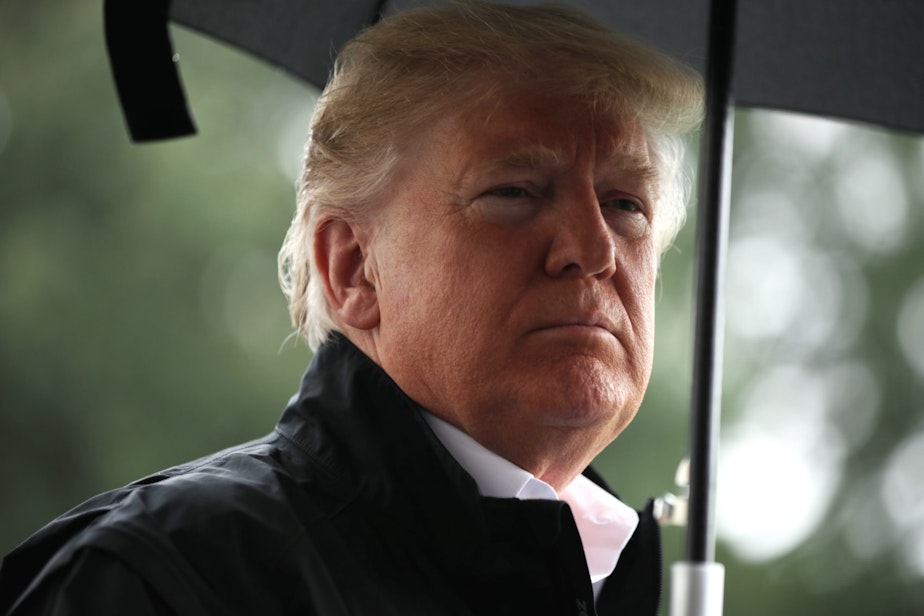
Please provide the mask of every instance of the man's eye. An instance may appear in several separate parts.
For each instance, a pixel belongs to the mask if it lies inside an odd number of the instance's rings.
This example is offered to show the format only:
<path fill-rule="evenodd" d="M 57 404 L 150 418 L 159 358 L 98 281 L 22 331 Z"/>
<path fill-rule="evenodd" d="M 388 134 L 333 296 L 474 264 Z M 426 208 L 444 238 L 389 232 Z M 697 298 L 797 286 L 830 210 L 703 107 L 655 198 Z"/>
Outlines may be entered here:
<path fill-rule="evenodd" d="M 529 192 L 525 188 L 514 186 L 506 186 L 497 188 L 490 191 L 492 195 L 505 198 L 521 198 L 529 196 Z"/>
<path fill-rule="evenodd" d="M 641 212 L 642 209 L 639 203 L 629 198 L 618 198 L 603 202 L 601 206 L 607 209 L 612 209 L 630 212 Z"/>

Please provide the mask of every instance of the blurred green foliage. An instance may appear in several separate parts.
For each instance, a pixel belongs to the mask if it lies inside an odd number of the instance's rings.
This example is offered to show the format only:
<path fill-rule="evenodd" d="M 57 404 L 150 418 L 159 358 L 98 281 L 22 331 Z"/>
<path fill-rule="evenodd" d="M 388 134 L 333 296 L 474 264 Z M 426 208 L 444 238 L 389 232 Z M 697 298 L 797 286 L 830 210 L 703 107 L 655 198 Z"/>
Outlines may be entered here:
<path fill-rule="evenodd" d="M 177 47 L 190 58 L 183 66 L 202 136 L 140 147 L 129 142 L 110 76 L 102 36 L 101 3 L 38 4 L 4 2 L 0 16 L 0 107 L 8 111 L 0 116 L 0 274 L 0 547 L 5 552 L 44 520 L 102 489 L 270 431 L 310 357 L 306 347 L 285 341 L 290 331 L 284 300 L 275 281 L 275 254 L 293 211 L 293 180 L 281 160 L 294 169 L 315 93 L 251 60 L 230 52 L 197 35 L 176 31 Z M 278 137 L 292 123 L 294 145 L 283 155 Z"/>
<path fill-rule="evenodd" d="M 275 281 L 275 255 L 293 210 L 293 183 L 315 91 L 197 34 L 173 30 L 187 92 L 201 133 L 193 138 L 136 147 L 128 142 L 105 57 L 100 3 L 40 3 L 6 0 L 0 6 L 0 552 L 5 553 L 43 523 L 89 496 L 166 467 L 269 432 L 311 356 L 304 345 L 292 341 L 284 301 Z M 757 559 L 730 539 L 719 545 L 719 558 L 727 567 L 726 614 L 924 614 L 924 476 L 910 474 L 904 519 L 889 508 L 896 458 L 924 464 L 907 442 L 924 429 L 922 377 L 903 353 L 896 325 L 908 311 L 908 293 L 924 274 L 924 148 L 920 139 L 863 128 L 824 151 L 793 153 L 782 138 L 768 145 L 767 122 L 760 113 L 738 113 L 732 241 L 769 231 L 834 263 L 840 288 L 825 344 L 807 345 L 812 330 L 799 331 L 800 316 L 825 303 L 820 297 L 776 298 L 796 312 L 786 329 L 763 336 L 732 327 L 728 339 L 724 425 L 731 431 L 754 422 L 755 385 L 779 366 L 797 366 L 796 374 L 824 374 L 844 366 L 861 366 L 870 383 L 849 396 L 827 395 L 825 426 L 840 438 L 836 469 L 820 522 L 794 548 Z M 655 369 L 648 397 L 634 424 L 600 458 L 601 469 L 628 502 L 639 507 L 646 498 L 673 488 L 674 469 L 686 451 L 692 283 L 692 223 L 663 260 Z M 899 225 L 906 238 L 883 249 L 863 239 L 888 208 L 860 190 L 857 203 L 833 184 L 872 150 L 896 170 L 908 204 Z M 746 506 L 783 518 L 805 515 L 793 493 L 769 491 Z M 682 530 L 665 529 L 665 563 L 682 558 Z M 805 408 L 781 409 L 779 425 L 798 425 Z M 798 204 L 791 227 L 775 203 Z M 751 312 L 746 292 L 729 311 Z M 862 430 L 850 428 L 863 418 L 858 402 L 871 407 Z M 789 468 L 781 460 L 765 459 L 769 470 Z M 777 217 L 767 222 L 767 203 Z"/>

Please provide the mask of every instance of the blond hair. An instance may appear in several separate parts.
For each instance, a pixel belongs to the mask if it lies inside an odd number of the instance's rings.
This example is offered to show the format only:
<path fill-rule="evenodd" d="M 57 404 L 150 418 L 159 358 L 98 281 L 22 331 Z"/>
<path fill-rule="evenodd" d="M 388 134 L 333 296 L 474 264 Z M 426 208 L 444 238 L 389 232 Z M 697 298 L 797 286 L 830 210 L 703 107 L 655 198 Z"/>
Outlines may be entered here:
<path fill-rule="evenodd" d="M 669 246 L 684 221 L 689 181 L 682 172 L 683 147 L 681 136 L 700 123 L 703 89 L 698 74 L 663 54 L 617 34 L 576 9 L 560 6 L 518 7 L 467 1 L 398 13 L 363 31 L 339 53 L 330 79 L 315 108 L 297 192 L 297 210 L 279 255 L 280 279 L 296 329 L 315 350 L 336 327 L 312 258 L 314 230 L 330 218 L 354 219 L 370 207 L 388 183 L 399 158 L 399 145 L 423 126 L 448 112 L 464 112 L 508 87 L 526 87 L 535 92 L 549 92 L 586 101 L 596 113 L 614 118 L 638 117 L 648 137 L 649 153 L 658 171 L 658 197 L 655 242 L 661 252 Z"/>

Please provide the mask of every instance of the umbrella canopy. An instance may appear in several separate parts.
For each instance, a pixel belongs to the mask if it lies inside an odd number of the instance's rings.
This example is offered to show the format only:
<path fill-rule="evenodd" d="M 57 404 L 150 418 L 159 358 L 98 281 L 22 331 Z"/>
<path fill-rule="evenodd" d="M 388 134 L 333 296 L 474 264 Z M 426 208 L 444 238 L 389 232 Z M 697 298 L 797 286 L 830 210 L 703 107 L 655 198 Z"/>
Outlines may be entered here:
<path fill-rule="evenodd" d="M 871 2 L 864 0 L 750 0 L 738 8 L 733 88 L 738 104 L 790 110 L 861 121 L 924 134 L 924 3 L 914 0 Z M 113 69 L 132 137 L 139 141 L 191 134 L 194 130 L 184 99 L 166 26 L 170 21 L 195 29 L 253 54 L 312 84 L 322 87 L 337 51 L 361 28 L 390 13 L 425 3 L 420 0 L 159 0 L 141 4 L 125 0 L 106 0 L 106 31 Z M 709 8 L 707 0 L 650 0 L 644 3 L 612 0 L 571 0 L 572 4 L 591 13 L 618 30 L 654 44 L 699 69 L 705 69 Z"/>

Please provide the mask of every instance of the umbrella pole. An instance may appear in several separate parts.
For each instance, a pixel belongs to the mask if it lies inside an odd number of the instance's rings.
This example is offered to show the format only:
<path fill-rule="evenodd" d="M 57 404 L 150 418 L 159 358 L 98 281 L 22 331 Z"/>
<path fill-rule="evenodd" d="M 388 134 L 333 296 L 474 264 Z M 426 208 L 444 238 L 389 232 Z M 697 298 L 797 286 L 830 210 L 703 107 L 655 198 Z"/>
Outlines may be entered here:
<path fill-rule="evenodd" d="M 697 231 L 697 276 L 691 409 L 689 505 L 685 560 L 672 565 L 671 616 L 721 616 L 723 608 L 724 566 L 714 561 L 715 549 L 714 499 L 722 381 L 722 357 L 724 318 L 723 287 L 727 242 L 733 123 L 732 75 L 736 20 L 736 0 L 711 0 L 706 81 L 706 113 L 701 145 Z"/>

